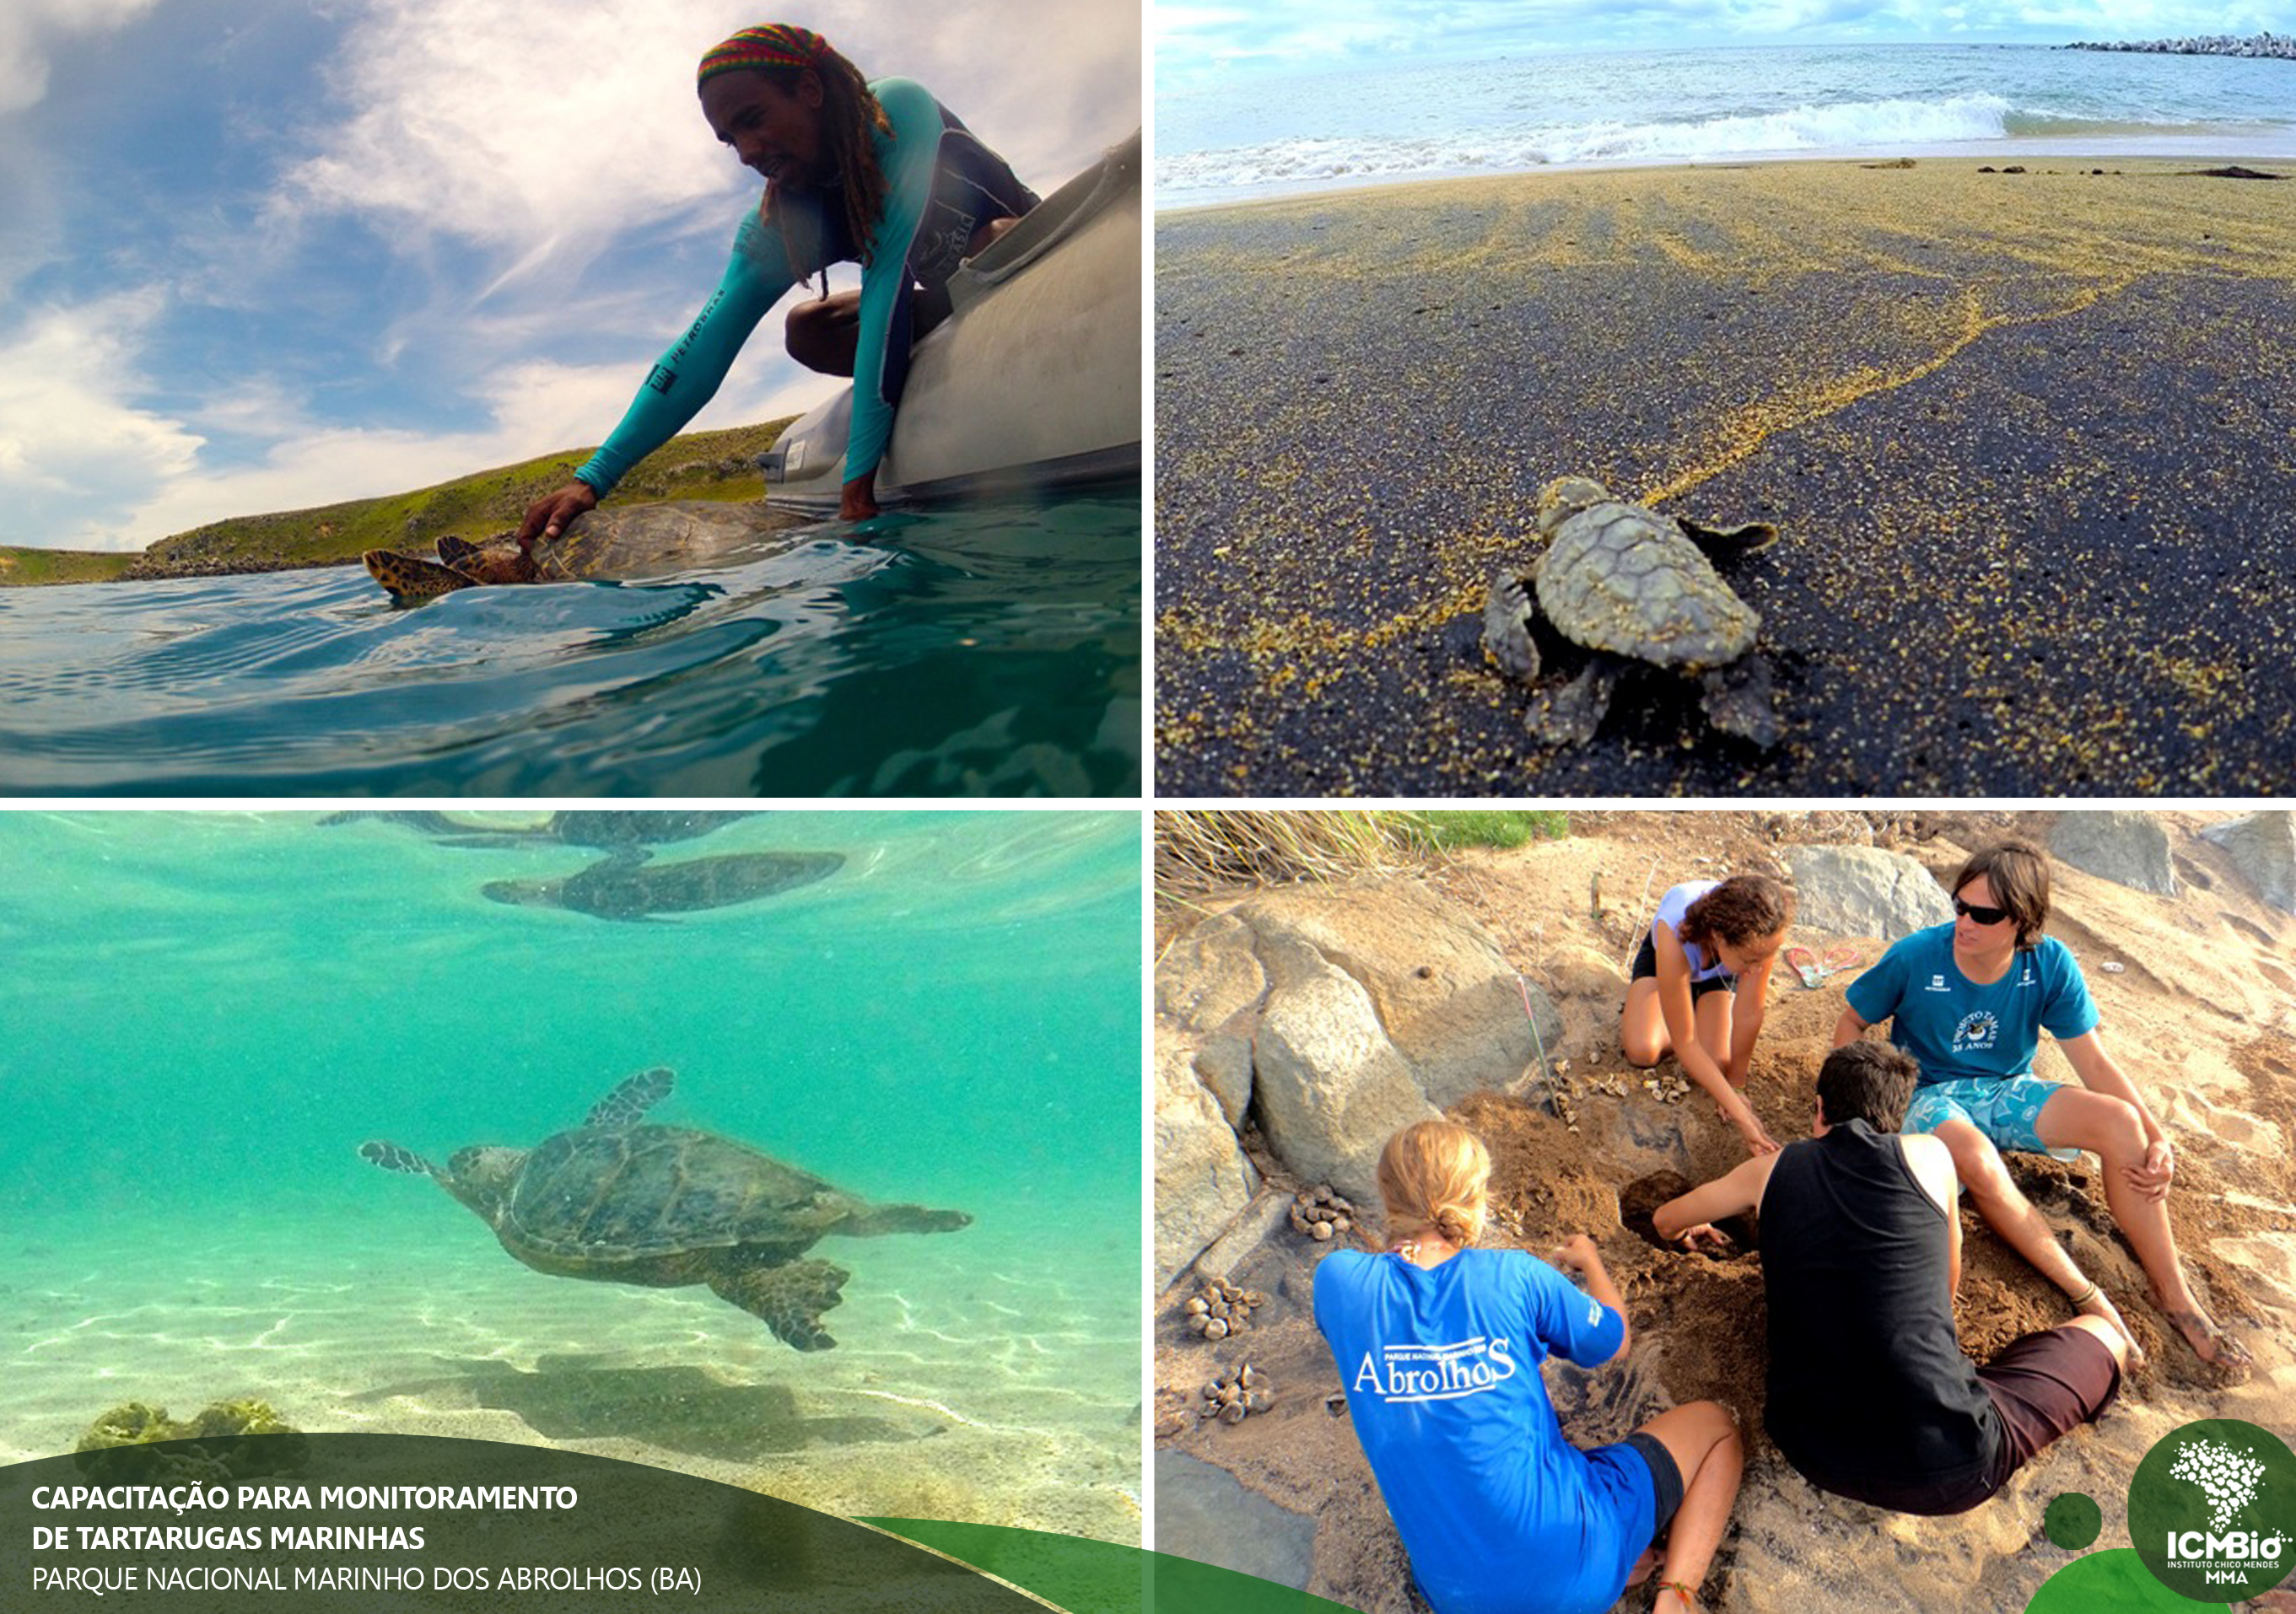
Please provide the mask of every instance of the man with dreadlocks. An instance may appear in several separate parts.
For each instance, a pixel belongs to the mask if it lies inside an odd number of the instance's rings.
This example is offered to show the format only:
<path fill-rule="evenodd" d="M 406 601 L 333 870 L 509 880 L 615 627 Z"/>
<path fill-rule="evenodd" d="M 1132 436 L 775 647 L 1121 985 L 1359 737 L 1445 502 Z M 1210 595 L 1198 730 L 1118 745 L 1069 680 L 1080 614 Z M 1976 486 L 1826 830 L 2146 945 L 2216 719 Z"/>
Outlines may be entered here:
<path fill-rule="evenodd" d="M 532 504 L 517 536 L 521 545 L 558 531 L 605 496 L 628 471 L 685 425 L 714 395 L 739 350 L 769 309 L 798 283 L 821 274 L 824 294 L 793 309 L 785 327 L 789 353 L 811 369 L 854 378 L 840 518 L 857 520 L 878 513 L 873 483 L 905 380 L 912 341 L 948 313 L 948 278 L 1039 199 L 919 84 L 896 78 L 869 83 L 816 33 L 781 23 L 740 31 L 703 55 L 697 77 L 701 109 L 715 135 L 767 182 L 762 203 L 743 219 L 724 280 L 692 326 L 659 360 L 620 423 L 568 486 Z M 825 266 L 847 260 L 864 266 L 860 290 L 830 295 Z"/>

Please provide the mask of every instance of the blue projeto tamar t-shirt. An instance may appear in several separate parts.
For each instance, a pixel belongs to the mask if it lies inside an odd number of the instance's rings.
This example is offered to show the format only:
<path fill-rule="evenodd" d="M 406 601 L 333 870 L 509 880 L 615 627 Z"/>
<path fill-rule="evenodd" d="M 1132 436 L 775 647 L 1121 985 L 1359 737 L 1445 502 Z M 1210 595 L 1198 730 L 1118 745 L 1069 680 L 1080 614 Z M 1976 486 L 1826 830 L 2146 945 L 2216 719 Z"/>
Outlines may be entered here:
<path fill-rule="evenodd" d="M 2036 947 L 2016 954 L 2003 978 L 1988 986 L 1970 982 L 1956 967 L 1952 955 L 1952 922 L 1904 937 L 1847 990 L 1848 1005 L 1868 1024 L 1891 1020 L 1891 1041 L 1920 1062 L 1922 1085 L 1964 1079 L 2004 1078 L 2030 1073 L 2042 1028 L 2061 1041 L 2086 1035 L 2099 1024 L 2099 1013 L 2070 952 L 2055 938 L 2044 937 Z"/>
<path fill-rule="evenodd" d="M 1521 1251 L 1466 1250 L 1429 1271 L 1394 1257 L 1334 1251 L 1317 1266 L 1314 1288 L 1315 1319 L 1333 1351 L 1357 1433 L 1406 1550 L 1422 1592 L 1439 1614 L 1592 1614 L 1610 1607 L 1653 1528 L 1653 1494 L 1645 1472 L 1636 1484 L 1630 1465 L 1592 1461 L 1563 1438 L 1538 1370 L 1550 1350 L 1586 1367 L 1608 1360 L 1623 1339 L 1623 1318 L 1577 1290 L 1559 1272 Z"/>

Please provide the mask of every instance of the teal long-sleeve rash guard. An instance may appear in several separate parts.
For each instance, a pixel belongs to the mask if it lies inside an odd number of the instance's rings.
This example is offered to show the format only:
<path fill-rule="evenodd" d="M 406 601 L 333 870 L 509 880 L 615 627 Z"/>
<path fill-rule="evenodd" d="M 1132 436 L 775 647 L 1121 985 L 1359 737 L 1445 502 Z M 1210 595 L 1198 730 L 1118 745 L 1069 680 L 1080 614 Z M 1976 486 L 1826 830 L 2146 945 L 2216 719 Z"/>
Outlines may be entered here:
<path fill-rule="evenodd" d="M 863 278 L 851 422 L 842 477 L 847 482 L 876 469 L 890 436 L 896 407 L 887 375 L 896 312 L 909 287 L 911 247 L 932 196 L 946 119 L 932 95 L 915 82 L 891 78 L 871 84 L 892 130 L 873 136 L 888 193 Z M 783 233 L 752 208 L 740 228 L 723 281 L 691 327 L 660 359 L 611 437 L 574 474 L 603 498 L 634 466 L 679 431 L 712 398 L 741 348 L 764 316 L 813 266 L 793 266 Z"/>

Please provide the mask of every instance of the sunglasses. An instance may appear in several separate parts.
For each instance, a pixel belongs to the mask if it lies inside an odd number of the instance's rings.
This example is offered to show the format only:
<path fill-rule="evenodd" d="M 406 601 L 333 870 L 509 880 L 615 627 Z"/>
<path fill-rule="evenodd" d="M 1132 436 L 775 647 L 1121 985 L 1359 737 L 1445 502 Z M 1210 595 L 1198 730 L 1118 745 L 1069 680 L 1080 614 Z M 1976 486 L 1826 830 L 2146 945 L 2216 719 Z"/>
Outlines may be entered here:
<path fill-rule="evenodd" d="M 2000 922 L 2010 916 L 2006 908 L 1972 905 L 1956 897 L 1952 899 L 1952 905 L 1956 915 L 1968 917 L 1980 926 L 1990 926 Z"/>

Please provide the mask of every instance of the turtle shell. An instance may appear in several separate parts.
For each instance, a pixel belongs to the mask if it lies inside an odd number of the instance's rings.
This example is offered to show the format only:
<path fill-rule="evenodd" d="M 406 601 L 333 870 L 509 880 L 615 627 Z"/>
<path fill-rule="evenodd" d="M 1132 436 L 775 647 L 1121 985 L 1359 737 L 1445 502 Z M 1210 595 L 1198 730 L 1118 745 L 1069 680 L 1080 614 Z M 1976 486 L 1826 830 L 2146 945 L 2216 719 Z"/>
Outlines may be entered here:
<path fill-rule="evenodd" d="M 688 1128 L 645 1125 L 622 1129 L 585 1127 L 554 1135 L 536 1147 L 524 1163 L 500 1225 L 501 1235 L 537 1255 L 562 1262 L 609 1264 L 647 1259 L 696 1249 L 755 1243 L 783 1246 L 789 1259 L 862 1208 L 862 1202 L 812 1176 L 717 1135 Z"/>
<path fill-rule="evenodd" d="M 1557 630 L 1574 643 L 1659 665 L 1694 671 L 1722 666 L 1743 657 L 1755 644 L 1760 618 L 1728 586 L 1676 523 L 1639 506 L 1611 500 L 1581 510 L 1561 522 L 1536 570 L 1535 586 L 1539 605 Z"/>

